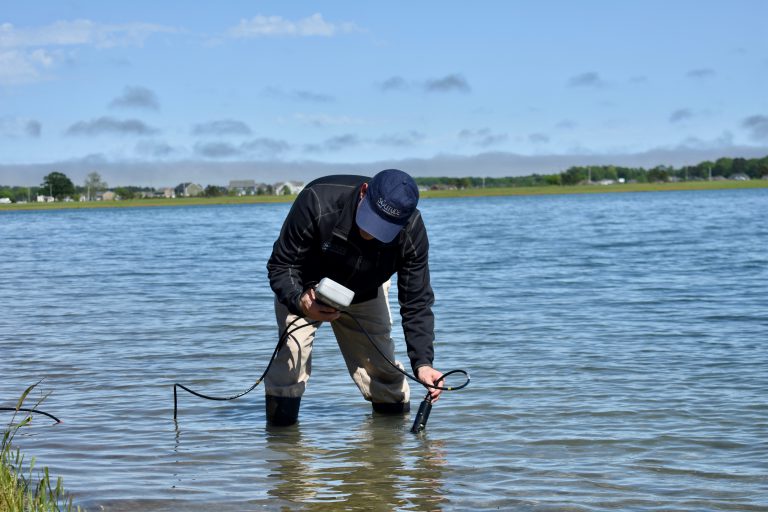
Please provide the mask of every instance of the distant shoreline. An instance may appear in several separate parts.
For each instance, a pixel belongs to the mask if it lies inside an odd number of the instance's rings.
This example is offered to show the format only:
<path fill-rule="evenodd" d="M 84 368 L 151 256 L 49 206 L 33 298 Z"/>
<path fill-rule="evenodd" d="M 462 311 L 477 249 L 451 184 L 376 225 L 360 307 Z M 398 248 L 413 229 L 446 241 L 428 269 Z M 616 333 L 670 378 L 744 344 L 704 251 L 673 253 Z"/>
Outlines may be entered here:
<path fill-rule="evenodd" d="M 473 188 L 455 190 L 431 190 L 422 192 L 421 197 L 426 199 L 435 198 L 487 197 L 526 195 L 587 194 L 602 193 L 645 192 L 714 190 L 768 188 L 768 180 L 751 180 L 747 181 L 700 181 L 669 183 L 637 183 L 631 184 L 552 186 Z M 294 201 L 295 195 L 274 196 L 259 195 L 253 196 L 232 197 L 228 196 L 218 197 L 164 198 L 140 199 L 109 201 L 70 202 L 7 204 L 0 204 L 0 212 L 5 211 L 65 209 L 116 208 L 230 205 L 268 203 L 282 203 Z"/>

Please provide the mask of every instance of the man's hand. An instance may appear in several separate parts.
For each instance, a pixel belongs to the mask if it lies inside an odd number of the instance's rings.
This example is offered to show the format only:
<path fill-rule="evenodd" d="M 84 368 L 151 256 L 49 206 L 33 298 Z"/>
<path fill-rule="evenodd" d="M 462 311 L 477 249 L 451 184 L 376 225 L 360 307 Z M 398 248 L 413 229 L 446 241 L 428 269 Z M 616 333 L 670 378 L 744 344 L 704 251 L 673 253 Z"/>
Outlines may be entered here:
<path fill-rule="evenodd" d="M 420 381 L 426 384 L 435 385 L 435 383 L 443 374 L 440 372 L 429 366 L 422 366 L 417 369 L 417 376 Z M 441 394 L 441 390 L 438 389 L 428 388 L 432 402 L 436 402 Z M 445 387 L 445 383 L 441 381 L 439 385 L 441 387 Z"/>
<path fill-rule="evenodd" d="M 323 321 L 333 321 L 339 318 L 341 313 L 336 309 L 321 303 L 317 301 L 314 289 L 309 289 L 300 297 L 300 306 L 304 316 L 312 320 Z"/>

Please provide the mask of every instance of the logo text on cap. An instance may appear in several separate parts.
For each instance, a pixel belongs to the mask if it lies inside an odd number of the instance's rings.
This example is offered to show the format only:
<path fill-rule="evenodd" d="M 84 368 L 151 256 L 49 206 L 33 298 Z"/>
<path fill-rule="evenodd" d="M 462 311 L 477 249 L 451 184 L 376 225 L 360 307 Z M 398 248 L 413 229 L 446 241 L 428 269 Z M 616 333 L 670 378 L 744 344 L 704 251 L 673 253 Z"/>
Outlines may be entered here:
<path fill-rule="evenodd" d="M 391 216 L 399 218 L 401 215 L 401 210 L 390 205 L 384 199 L 380 197 L 377 202 L 377 205 L 379 209 Z"/>

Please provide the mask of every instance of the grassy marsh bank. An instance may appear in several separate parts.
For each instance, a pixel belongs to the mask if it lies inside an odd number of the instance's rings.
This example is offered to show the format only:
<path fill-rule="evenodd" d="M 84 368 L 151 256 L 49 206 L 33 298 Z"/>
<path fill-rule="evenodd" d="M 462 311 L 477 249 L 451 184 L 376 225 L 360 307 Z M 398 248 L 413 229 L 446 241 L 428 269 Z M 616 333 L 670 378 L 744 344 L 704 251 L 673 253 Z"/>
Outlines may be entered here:
<path fill-rule="evenodd" d="M 520 195 L 545 195 L 568 194 L 602 193 L 641 192 L 714 190 L 725 189 L 739 189 L 768 188 L 768 180 L 752 180 L 748 181 L 697 181 L 670 183 L 644 183 L 601 185 L 553 186 L 513 187 L 499 188 L 476 188 L 457 190 L 431 190 L 422 193 L 422 197 L 474 197 Z"/>
<path fill-rule="evenodd" d="M 474 188 L 454 190 L 431 190 L 422 192 L 422 198 L 485 197 L 519 195 L 545 195 L 568 194 L 677 191 L 768 188 L 768 180 L 751 180 L 749 181 L 697 181 L 670 183 L 646 183 L 599 185 Z M 167 199 L 140 199 L 109 201 L 8 204 L 0 204 L 0 211 L 62 209 L 107 208 L 159 207 L 176 206 L 193 206 L 290 202 L 296 197 L 289 195 L 277 196 L 259 195 L 261 196 L 223 197 L 199 197 Z"/>
<path fill-rule="evenodd" d="M 27 466 L 19 449 L 12 446 L 13 440 L 18 431 L 32 422 L 33 416 L 30 411 L 19 414 L 25 400 L 37 384 L 33 384 L 25 390 L 15 407 L 16 413 L 11 413 L 11 419 L 4 429 L 0 449 L 0 512 L 58 512 L 63 510 L 69 512 L 73 510 L 72 498 L 65 493 L 61 477 L 53 482 L 46 466 L 41 472 L 35 473 L 35 462 L 34 457 Z M 34 412 L 46 397 L 41 397 L 32 408 Z"/>

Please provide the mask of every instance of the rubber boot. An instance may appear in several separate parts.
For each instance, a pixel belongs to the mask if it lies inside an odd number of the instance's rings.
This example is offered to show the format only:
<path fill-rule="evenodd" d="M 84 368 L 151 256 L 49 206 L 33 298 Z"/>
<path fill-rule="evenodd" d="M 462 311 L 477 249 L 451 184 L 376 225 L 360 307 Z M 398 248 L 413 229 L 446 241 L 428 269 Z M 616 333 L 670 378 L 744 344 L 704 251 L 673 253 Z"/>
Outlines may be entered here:
<path fill-rule="evenodd" d="M 377 413 L 389 415 L 395 415 L 408 413 L 410 410 L 410 402 L 392 403 L 382 403 L 372 402 L 373 411 Z"/>
<path fill-rule="evenodd" d="M 279 397 L 265 394 L 266 416 L 267 421 L 270 425 L 277 426 L 290 426 L 297 422 L 299 412 L 301 397 Z"/>

